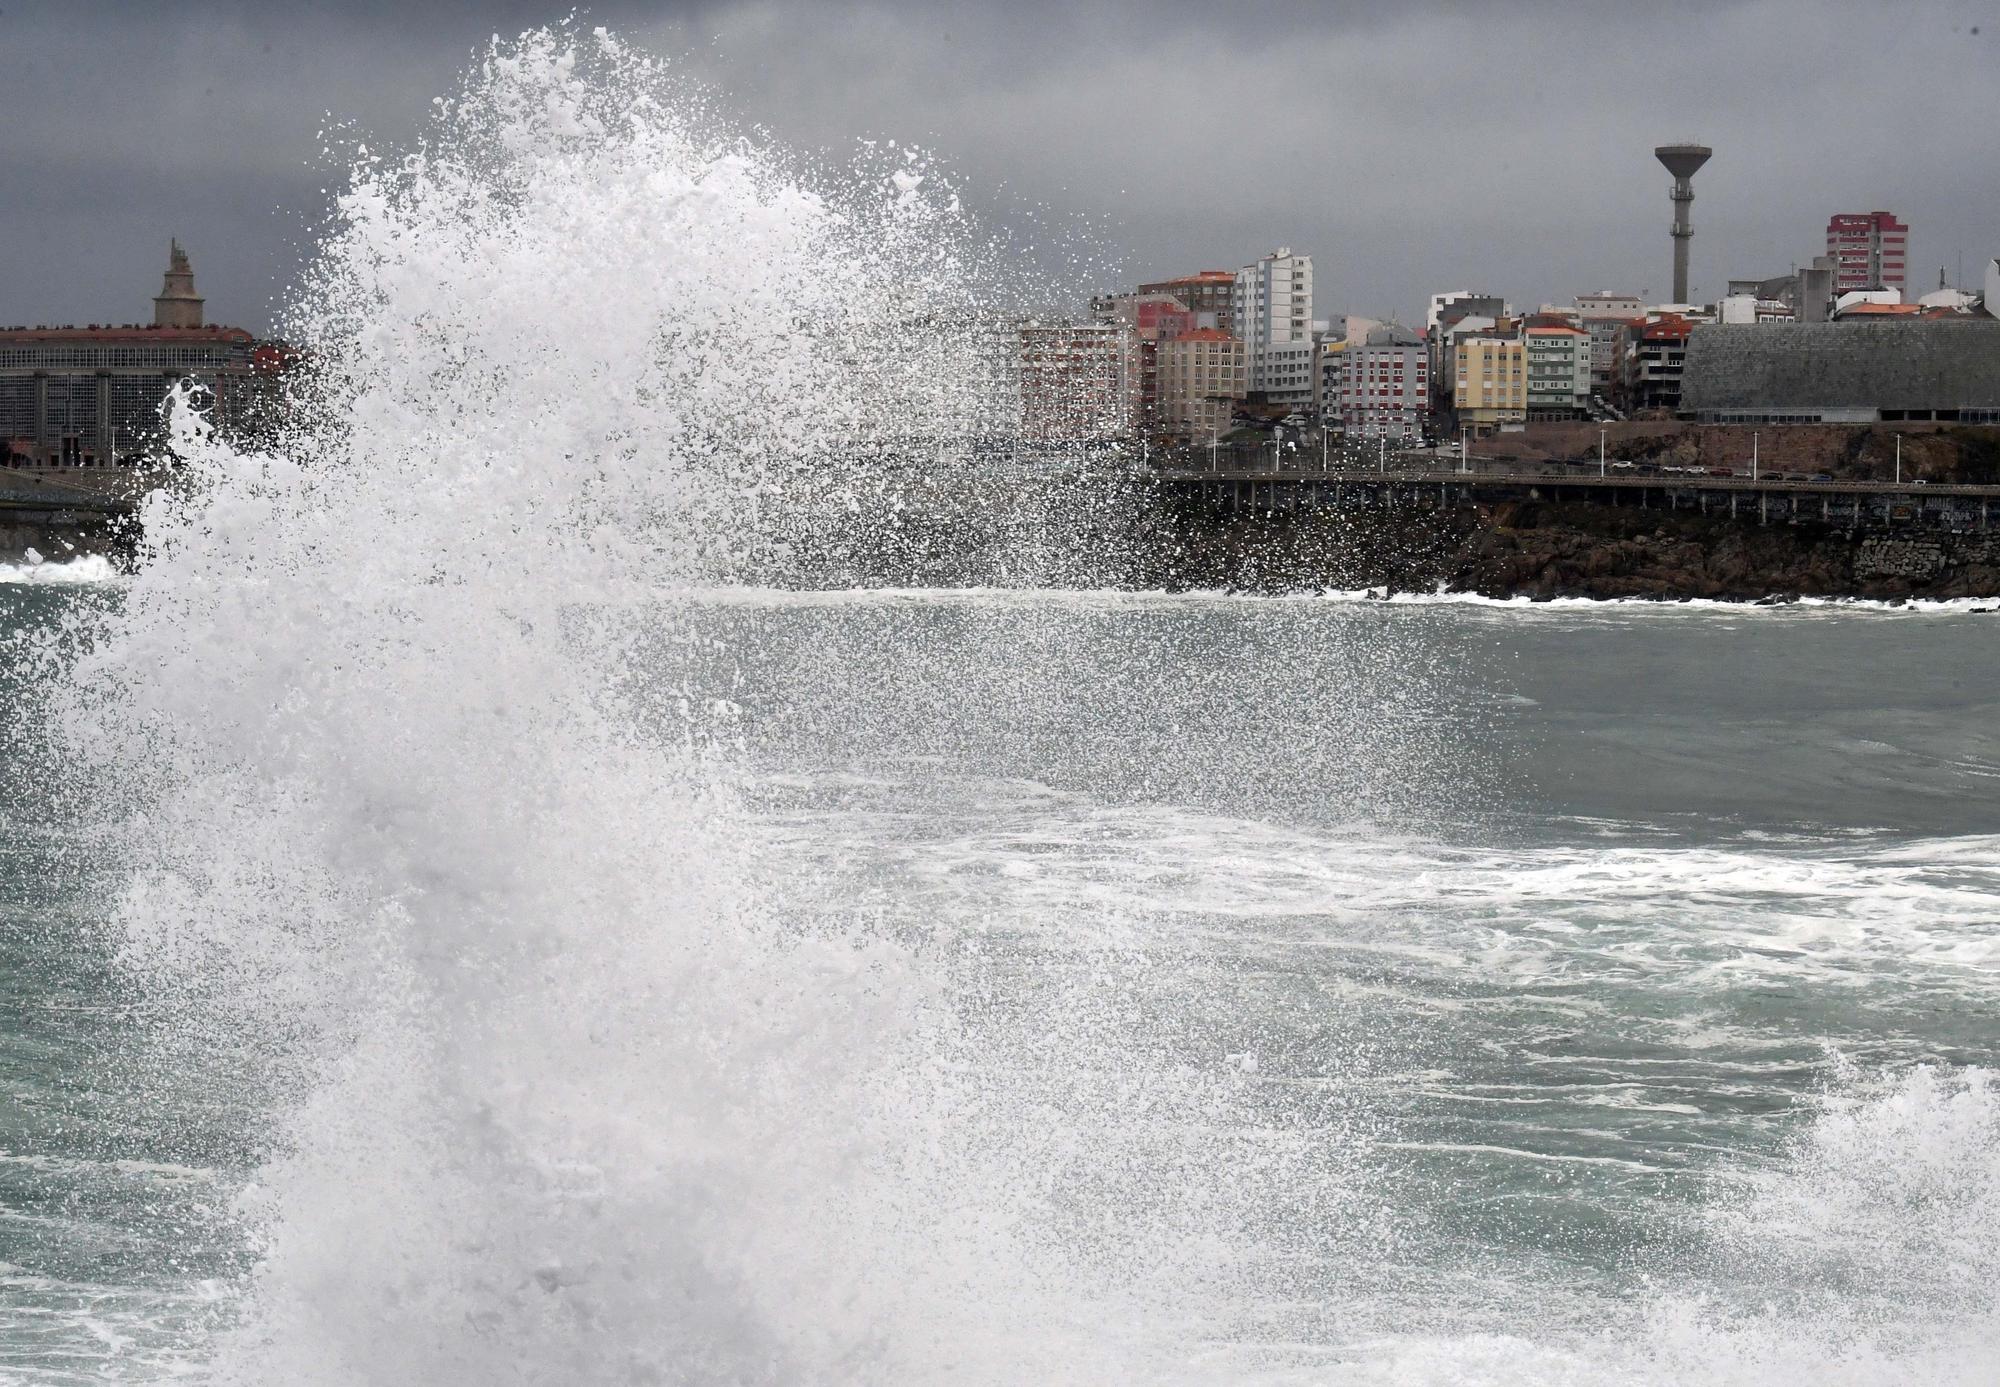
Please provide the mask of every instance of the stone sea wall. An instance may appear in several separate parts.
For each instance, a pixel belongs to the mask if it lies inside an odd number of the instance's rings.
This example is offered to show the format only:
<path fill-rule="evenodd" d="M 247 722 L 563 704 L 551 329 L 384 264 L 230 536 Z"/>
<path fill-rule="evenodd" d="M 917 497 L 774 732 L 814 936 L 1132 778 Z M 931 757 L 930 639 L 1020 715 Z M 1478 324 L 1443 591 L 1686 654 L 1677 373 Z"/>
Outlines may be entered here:
<path fill-rule="evenodd" d="M 1809 524 L 1761 526 L 1753 520 L 1613 508 L 1584 503 L 1516 502 L 1445 510 L 1350 510 L 1268 514 L 1165 505 L 1160 552 L 1142 579 L 1143 584 L 1275 591 L 1369 588 L 1393 591 L 1467 591 L 1493 596 L 1754 600 L 1791 596 L 1937 599 L 2000 596 L 2000 534 L 1849 529 Z"/>
<path fill-rule="evenodd" d="M 131 523 L 124 517 L 82 513 L 23 511 L 0 511 L 0 564 L 17 565 L 39 561 L 58 562 L 99 554 L 123 563 L 131 551 Z"/>
<path fill-rule="evenodd" d="M 1483 505 L 1318 508 L 1295 510 L 1229 509 L 1184 488 L 1154 485 L 1121 468 L 1098 474 L 941 485 L 932 477 L 889 488 L 797 527 L 782 546 L 783 564 L 734 576 L 803 587 L 896 586 L 977 586 L 1219 590 L 1280 593 L 1334 590 L 1465 591 L 1493 596 L 1761 600 L 1797 596 L 1933 599 L 2000 596 L 2000 533 L 1951 534 L 1940 530 L 1758 522 L 1755 517 L 1597 505 L 1586 501 L 1513 500 Z"/>
<path fill-rule="evenodd" d="M 1494 596 L 1758 600 L 1789 596 L 1938 599 L 2000 597 L 2000 534 L 1757 523 L 1755 519 L 1527 499 L 1483 506 L 1226 511 L 1110 469 L 1100 475 L 941 487 L 931 480 L 879 491 L 860 504 L 810 518 L 728 578 L 805 587 L 986 585 L 1287 592 L 1326 590 L 1465 591 Z M 136 537 L 129 519 L 83 512 L 0 511 L 0 564 L 104 554 L 123 564 L 132 554 Z"/>

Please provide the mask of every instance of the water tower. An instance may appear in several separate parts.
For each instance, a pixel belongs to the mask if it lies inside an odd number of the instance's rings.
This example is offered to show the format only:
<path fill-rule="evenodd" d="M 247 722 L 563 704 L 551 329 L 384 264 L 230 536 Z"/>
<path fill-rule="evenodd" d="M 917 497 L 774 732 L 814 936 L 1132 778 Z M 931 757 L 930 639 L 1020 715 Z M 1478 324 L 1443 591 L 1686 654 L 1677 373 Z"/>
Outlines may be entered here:
<path fill-rule="evenodd" d="M 1691 144 L 1662 145 L 1655 149 L 1656 158 L 1675 176 L 1670 195 L 1674 205 L 1673 244 L 1673 302 L 1679 304 L 1688 302 L 1688 279 L 1689 245 L 1693 233 L 1690 221 L 1690 210 L 1694 195 L 1691 182 L 1693 174 L 1707 162 L 1713 152 L 1709 147 Z"/>

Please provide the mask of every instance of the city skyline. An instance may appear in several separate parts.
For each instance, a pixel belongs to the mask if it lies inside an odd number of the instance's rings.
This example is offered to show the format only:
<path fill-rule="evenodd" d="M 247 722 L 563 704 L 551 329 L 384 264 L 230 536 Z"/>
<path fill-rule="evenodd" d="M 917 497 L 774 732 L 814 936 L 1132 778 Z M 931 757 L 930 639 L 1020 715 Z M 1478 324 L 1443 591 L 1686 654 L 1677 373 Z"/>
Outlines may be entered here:
<path fill-rule="evenodd" d="M 1315 311 L 1417 321 L 1428 294 L 1453 287 L 1503 295 L 1525 308 L 1606 287 L 1662 302 L 1671 278 L 1665 181 L 1652 146 L 1692 138 L 1715 148 L 1696 206 L 1691 297 L 1713 300 L 1731 277 L 1781 274 L 1820 253 L 1829 216 L 1889 209 L 1910 224 L 1910 292 L 1933 287 L 1940 267 L 1971 282 L 1995 249 L 1990 184 L 1962 172 L 1981 165 L 1983 115 L 2000 85 L 2000 4 L 1959 0 L 1905 7 L 1718 0 L 1645 16 L 1564 6 L 1575 44 L 1554 50 L 1549 25 L 1509 26 L 1517 5 L 1426 4 L 1383 17 L 1350 5 L 1317 12 L 1256 5 L 1218 17 L 1185 5 L 1009 10 L 755 3 L 638 4 L 621 1 L 582 12 L 714 86 L 732 111 L 789 144 L 837 155 L 865 136 L 917 141 L 936 151 L 981 214 L 1043 228 L 1054 277 L 1071 294 L 1212 268 L 1237 269 L 1283 244 L 1315 257 Z M 323 7 L 210 3 L 136 16 L 107 5 L 10 4 L 0 10 L 0 39 L 24 59 L 24 86 L 89 92 L 89 99 L 16 103 L 0 146 L 8 186 L 26 191 L 0 208 L 7 321 L 84 322 L 134 318 L 169 237 L 195 257 L 215 319 L 261 329 L 308 248 L 323 192 L 341 179 L 318 134 L 333 122 L 375 147 L 405 145 L 487 38 L 551 18 L 545 6 L 388 5 L 364 1 Z M 1270 101 L 1230 100 L 1263 74 Z"/>

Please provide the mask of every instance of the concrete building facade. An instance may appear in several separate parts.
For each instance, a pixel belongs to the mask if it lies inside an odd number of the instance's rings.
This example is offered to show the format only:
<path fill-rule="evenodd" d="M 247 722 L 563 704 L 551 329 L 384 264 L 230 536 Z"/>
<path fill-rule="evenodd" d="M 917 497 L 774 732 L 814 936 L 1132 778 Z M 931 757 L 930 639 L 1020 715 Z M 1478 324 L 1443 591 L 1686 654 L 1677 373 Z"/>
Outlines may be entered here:
<path fill-rule="evenodd" d="M 195 292 L 189 258 L 174 242 L 162 292 L 155 300 L 154 324 L 0 328 L 0 452 L 18 466 L 106 466 L 133 459 L 160 437 L 162 405 L 178 383 L 188 379 L 206 388 L 213 417 L 227 424 L 260 397 L 260 365 L 275 369 L 277 358 L 260 359 L 255 340 L 247 330 L 201 323 L 204 300 Z"/>
<path fill-rule="evenodd" d="M 1399 325 L 1389 324 L 1369 331 L 1364 339 L 1347 345 L 1342 355 L 1338 415 L 1349 438 L 1385 439 L 1413 443 L 1424 438 L 1429 415 L 1428 354 L 1423 336 Z"/>
<path fill-rule="evenodd" d="M 1794 321 L 1795 316 L 1791 308 L 1781 299 L 1760 297 L 1753 293 L 1741 293 L 1731 292 L 1716 303 L 1716 317 L 1719 322 L 1743 325 L 1753 325 L 1759 323 Z"/>
<path fill-rule="evenodd" d="M 1469 291 L 1447 291 L 1431 295 L 1427 309 L 1426 338 L 1434 338 L 1438 330 L 1454 319 L 1472 316 L 1495 318 L 1509 316 L 1510 309 L 1503 297 L 1473 293 Z"/>
<path fill-rule="evenodd" d="M 1436 330 L 1426 335 L 1433 412 L 1439 416 L 1455 409 L 1456 351 L 1459 340 L 1467 335 L 1494 331 L 1500 320 L 1490 316 L 1472 315 L 1461 317 L 1448 313 Z"/>
<path fill-rule="evenodd" d="M 1852 290 L 1893 289 L 1901 296 L 1907 292 L 1908 246 L 1908 227 L 1887 210 L 1864 213 L 1844 213 L 1831 216 L 1826 230 L 1826 253 L 1833 265 L 1833 292 L 1836 296 Z"/>
<path fill-rule="evenodd" d="M 1638 295 L 1602 290 L 1595 293 L 1576 295 L 1575 303 L 1581 325 L 1588 335 L 1590 344 L 1590 393 L 1606 401 L 1612 397 L 1619 335 L 1624 325 L 1644 313 L 1644 302 Z"/>
<path fill-rule="evenodd" d="M 1697 326 L 1688 341 L 1681 401 L 1682 414 L 1706 423 L 1858 423 L 1936 420 L 1983 424 L 2000 423 L 2000 322 L 1973 315 L 1936 318 L 1898 315 L 1843 323 Z"/>
<path fill-rule="evenodd" d="M 1834 263 L 1828 256 L 1817 256 L 1810 266 L 1799 268 L 1785 275 L 1754 279 L 1730 279 L 1725 298 L 1750 298 L 1762 302 L 1778 302 L 1786 308 L 1787 314 L 1775 317 L 1760 313 L 1753 321 L 1785 321 L 1819 322 L 1829 320 L 1834 299 Z"/>
<path fill-rule="evenodd" d="M 1159 427 L 1157 371 L 1157 344 L 1192 331 L 1198 324 L 1198 316 L 1178 298 L 1168 294 L 1144 291 L 1133 294 L 1103 296 L 1092 300 L 1093 321 L 1124 329 L 1130 345 L 1135 428 L 1149 432 Z"/>
<path fill-rule="evenodd" d="M 1216 329 L 1195 329 L 1157 346 L 1158 416 L 1163 432 L 1198 443 L 1209 443 L 1231 431 L 1235 411 L 1246 396 L 1247 372 L 1244 344 L 1230 334 Z"/>
<path fill-rule="evenodd" d="M 1345 381 L 1345 356 L 1351 344 L 1345 337 L 1320 341 L 1317 351 L 1315 384 L 1316 390 L 1315 417 L 1322 427 L 1340 428 L 1343 424 L 1343 401 Z"/>
<path fill-rule="evenodd" d="M 1458 339 L 1469 333 L 1489 330 L 1509 316 L 1509 305 L 1498 296 L 1454 292 L 1432 296 L 1430 311 L 1436 318 L 1426 329 L 1425 338 L 1428 348 L 1433 411 L 1439 415 L 1448 412 L 1454 407 L 1455 349 Z"/>
<path fill-rule="evenodd" d="M 1233 332 L 1236 319 L 1237 274 L 1227 270 L 1203 270 L 1191 275 L 1138 285 L 1139 295 L 1169 295 L 1183 304 L 1196 318 L 1193 326 Z"/>
<path fill-rule="evenodd" d="M 1517 332 L 1496 328 L 1462 334 L 1453 346 L 1453 408 L 1460 426 L 1481 434 L 1501 427 L 1524 424 L 1527 417 L 1527 354 L 1525 341 Z"/>
<path fill-rule="evenodd" d="M 1136 425 L 1138 384 L 1133 334 L 1120 324 L 1027 324 L 1019 329 L 1021 425 L 1023 436 L 1031 441 L 1071 443 L 1106 442 L 1131 436 Z"/>
<path fill-rule="evenodd" d="M 1584 329 L 1556 318 L 1537 315 L 1526 321 L 1522 333 L 1527 349 L 1527 409 L 1530 420 L 1564 420 L 1582 417 L 1587 413 L 1591 392 L 1592 339 Z"/>
<path fill-rule="evenodd" d="M 1693 324 L 1685 315 L 1654 311 L 1625 325 L 1619 337 L 1618 375 L 1615 385 L 1615 403 L 1632 415 L 1676 414 L 1681 404 L 1681 382 L 1685 364 L 1686 347 Z"/>
<path fill-rule="evenodd" d="M 1143 290 L 1137 293 L 1098 296 L 1091 303 L 1093 321 L 1123 325 L 1141 341 L 1156 341 L 1174 336 L 1198 326 L 1194 314 L 1183 301 L 1172 295 Z"/>
<path fill-rule="evenodd" d="M 1266 404 L 1309 415 L 1315 404 L 1315 366 L 1319 345 L 1309 336 L 1301 341 L 1275 344 L 1267 348 L 1263 360 L 1263 385 L 1257 391 Z"/>
<path fill-rule="evenodd" d="M 1237 272 L 1235 301 L 1236 335 L 1244 342 L 1248 356 L 1250 390 L 1289 403 L 1309 404 L 1311 395 L 1311 352 L 1313 325 L 1313 270 L 1311 256 L 1294 254 L 1290 247 L 1281 247 Z M 1294 348 L 1305 348 L 1302 358 Z"/>

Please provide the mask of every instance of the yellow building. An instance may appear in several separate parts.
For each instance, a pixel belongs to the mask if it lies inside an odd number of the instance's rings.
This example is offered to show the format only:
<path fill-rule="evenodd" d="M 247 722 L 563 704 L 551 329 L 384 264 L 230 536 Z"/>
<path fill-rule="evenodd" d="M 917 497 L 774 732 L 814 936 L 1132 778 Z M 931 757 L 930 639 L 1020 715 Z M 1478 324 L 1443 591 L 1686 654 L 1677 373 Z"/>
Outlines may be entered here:
<path fill-rule="evenodd" d="M 1227 333 L 1212 329 L 1199 329 L 1157 345 L 1157 405 L 1162 431 L 1204 444 L 1231 432 L 1234 409 L 1245 397 L 1247 379 L 1245 343 Z"/>
<path fill-rule="evenodd" d="M 1526 344 L 1519 336 L 1496 333 L 1467 333 L 1455 346 L 1453 399 L 1460 426 L 1477 432 L 1489 432 L 1501 426 L 1526 423 L 1528 385 Z"/>

